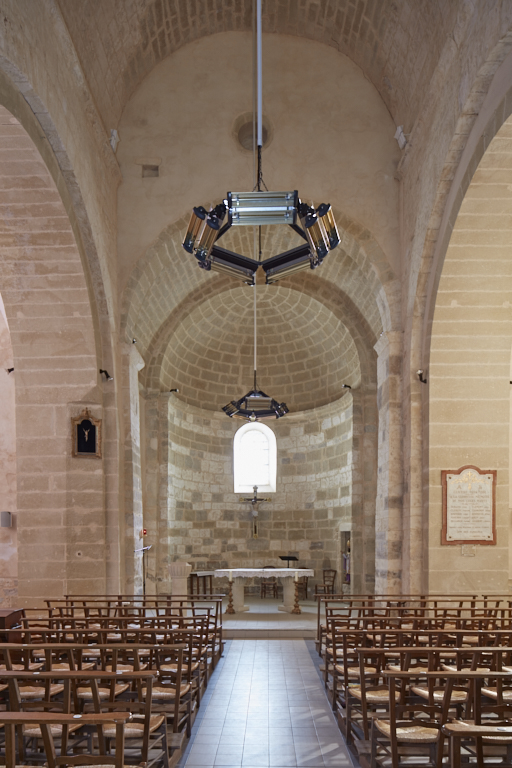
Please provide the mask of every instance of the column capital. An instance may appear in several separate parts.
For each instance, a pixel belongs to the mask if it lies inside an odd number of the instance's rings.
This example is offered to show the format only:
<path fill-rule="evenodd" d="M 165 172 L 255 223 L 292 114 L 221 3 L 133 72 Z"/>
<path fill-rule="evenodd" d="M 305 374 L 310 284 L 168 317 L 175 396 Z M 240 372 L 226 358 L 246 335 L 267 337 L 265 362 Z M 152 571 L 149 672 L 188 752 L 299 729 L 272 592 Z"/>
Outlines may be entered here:
<path fill-rule="evenodd" d="M 403 331 L 384 331 L 381 335 L 374 346 L 375 351 L 379 357 L 385 353 L 393 355 L 401 354 L 403 341 Z"/>

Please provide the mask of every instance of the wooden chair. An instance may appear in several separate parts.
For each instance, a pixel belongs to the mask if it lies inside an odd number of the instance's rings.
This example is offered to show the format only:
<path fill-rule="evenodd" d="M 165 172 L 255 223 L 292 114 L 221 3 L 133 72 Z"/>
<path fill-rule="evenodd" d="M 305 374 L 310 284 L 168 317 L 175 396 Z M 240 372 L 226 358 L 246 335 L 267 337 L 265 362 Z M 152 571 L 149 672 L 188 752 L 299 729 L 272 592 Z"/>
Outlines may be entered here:
<path fill-rule="evenodd" d="M 297 581 L 298 587 L 298 598 L 301 599 L 307 600 L 308 596 L 308 576 L 300 576 Z"/>
<path fill-rule="evenodd" d="M 389 718 L 373 718 L 371 725 L 371 737 L 370 768 L 378 766 L 396 768 L 405 765 L 419 764 L 423 767 L 440 768 L 442 763 L 444 735 L 440 731 L 447 717 L 445 702 L 436 703 L 431 699 L 428 703 L 415 700 L 410 693 L 411 684 L 417 673 L 416 669 L 409 677 L 403 676 L 397 680 L 390 672 L 389 683 Z"/>
<path fill-rule="evenodd" d="M 78 715 L 49 712 L 8 712 L 0 711 L 0 725 L 5 728 L 6 746 L 6 768 L 16 768 L 16 740 L 15 729 L 31 729 L 36 728 L 41 732 L 45 751 L 45 758 L 48 768 L 55 768 L 66 765 L 73 766 L 82 765 L 110 765 L 116 768 L 123 768 L 124 762 L 124 731 L 125 723 L 129 722 L 132 715 L 128 712 L 111 713 L 107 715 L 96 714 Z M 61 754 L 57 757 L 54 740 L 54 733 L 57 728 L 59 733 L 77 726 L 84 729 L 91 729 L 95 726 L 97 730 L 99 750 L 92 754 L 91 750 L 74 755 Z M 103 732 L 104 726 L 113 726 L 115 730 L 115 755 L 106 753 Z M 89 739 L 89 744 L 93 744 L 93 740 Z"/>
<path fill-rule="evenodd" d="M 334 586 L 337 573 L 337 570 L 333 569 L 323 569 L 323 581 L 321 584 L 317 584 L 315 588 L 315 597 L 318 595 L 334 595 Z"/>
<path fill-rule="evenodd" d="M 264 598 L 268 596 L 272 597 L 277 599 L 278 595 L 278 584 L 277 579 L 275 576 L 272 578 L 262 578 L 260 586 L 260 598 Z M 265 569 L 271 569 L 276 567 L 271 565 L 272 566 L 265 566 Z"/>

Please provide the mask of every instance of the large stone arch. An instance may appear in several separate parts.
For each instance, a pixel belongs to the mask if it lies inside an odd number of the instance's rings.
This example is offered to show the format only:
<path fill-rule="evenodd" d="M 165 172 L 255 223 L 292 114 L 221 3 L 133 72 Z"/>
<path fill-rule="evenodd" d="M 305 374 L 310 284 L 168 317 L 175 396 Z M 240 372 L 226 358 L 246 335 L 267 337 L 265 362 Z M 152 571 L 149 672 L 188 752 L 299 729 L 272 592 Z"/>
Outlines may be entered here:
<path fill-rule="evenodd" d="M 37 92 L 25 73 L 6 55 L 0 55 L 0 103 L 20 122 L 41 157 L 56 188 L 69 222 L 86 283 L 94 331 L 94 338 L 97 361 L 97 384 L 104 388 L 104 460 L 107 468 L 105 477 L 106 489 L 105 499 L 108 548 L 106 556 L 108 588 L 116 592 L 120 585 L 120 555 L 119 517 L 118 513 L 119 501 L 118 431 L 120 426 L 116 403 L 116 396 L 112 397 L 113 384 L 104 382 L 99 374 L 99 367 L 115 373 L 119 362 L 119 354 L 115 349 L 115 313 L 117 301 L 112 285 L 112 274 L 106 261 L 100 254 L 103 232 L 93 225 L 89 213 L 91 202 L 90 185 L 87 205 L 72 157 L 76 160 L 76 153 L 70 152 L 62 139 L 53 114 Z M 88 123 L 92 127 L 93 141 L 96 145 L 95 162 L 101 162 L 106 182 L 115 188 L 120 178 L 117 162 L 95 116 L 88 92 L 82 80 L 80 92 L 84 96 Z M 62 20 L 58 13 L 52 18 L 59 30 L 60 41 L 73 61 L 73 72 L 79 82 L 81 73 L 62 26 Z M 66 124 L 65 129 L 73 130 Z"/>
<path fill-rule="evenodd" d="M 459 210 L 472 178 L 487 148 L 501 126 L 512 112 L 512 95 L 510 90 L 512 33 L 508 32 L 493 48 L 473 83 L 459 117 L 441 175 L 430 217 L 415 289 L 415 296 L 407 316 L 406 335 L 409 339 L 404 360 L 404 402 L 408 403 L 409 412 L 405 419 L 404 448 L 407 471 L 405 479 L 407 490 L 404 520 L 408 528 L 403 538 L 409 540 L 406 566 L 409 591 L 420 591 L 427 588 L 429 568 L 428 551 L 429 487 L 427 468 L 429 464 L 429 415 L 428 388 L 418 380 L 417 370 L 424 370 L 428 379 L 432 324 L 438 287 L 449 242 Z M 407 168 L 409 147 L 403 160 L 403 171 Z"/>
<path fill-rule="evenodd" d="M 512 182 L 512 119 L 510 116 L 489 141 L 471 177 L 453 225 L 436 293 L 436 301 L 430 336 L 429 386 L 429 588 L 435 592 L 440 586 L 453 592 L 486 591 L 498 593 L 507 591 L 510 584 L 509 540 L 510 534 L 509 466 L 510 460 L 510 383 L 512 337 L 512 306 L 509 300 L 512 290 L 512 260 L 510 210 Z M 461 467 L 470 463 L 484 469 L 497 469 L 496 520 L 497 546 L 476 546 L 470 570 L 459 546 L 441 547 L 439 537 L 441 526 L 441 470 Z"/>
<path fill-rule="evenodd" d="M 128 343 L 135 337 L 143 358 L 151 356 L 162 325 L 166 323 L 185 296 L 199 291 L 205 297 L 209 290 L 215 293 L 223 283 L 220 276 L 206 273 L 198 268 L 194 259 L 183 251 L 181 242 L 189 219 L 185 217 L 167 228 L 149 248 L 133 270 L 123 293 L 121 323 L 121 334 Z M 357 223 L 335 210 L 340 227 L 341 243 L 327 258 L 321 269 L 323 279 L 333 284 L 345 293 L 371 328 L 376 340 L 383 331 L 390 331 L 399 327 L 400 309 L 399 284 L 386 262 L 385 256 L 370 232 Z M 252 252 L 249 237 L 238 230 L 226 246 L 241 253 Z M 270 253 L 278 252 L 292 246 L 289 238 L 273 234 Z M 181 311 L 187 311 L 186 305 Z"/>
<path fill-rule="evenodd" d="M 39 152 L 18 119 L 0 106 L 2 138 L 2 196 L 0 289 L 11 336 L 15 385 L 17 488 L 16 526 L 18 541 L 18 601 L 23 604 L 29 599 L 72 592 L 86 585 L 91 592 L 105 589 L 105 494 L 103 460 L 72 458 L 71 418 L 88 406 L 95 416 L 102 416 L 102 396 L 98 385 L 98 352 L 96 347 L 94 322 L 86 279 L 71 224 L 58 190 Z"/>
<path fill-rule="evenodd" d="M 382 336 L 383 326 L 391 330 L 397 321 L 398 303 L 392 292 L 396 287 L 393 274 L 387 271 L 388 281 L 384 289 L 366 249 L 379 256 L 381 252 L 369 233 L 353 222 L 341 217 L 350 234 L 342 229 L 341 255 L 333 252 L 318 272 L 304 273 L 282 282 L 296 294 L 303 294 L 306 302 L 311 298 L 324 306 L 347 327 L 356 347 L 361 367 L 361 384 L 352 392 L 354 441 L 353 456 L 352 539 L 357 565 L 354 575 L 356 589 L 373 589 L 375 575 L 375 508 L 377 473 L 377 439 L 389 440 L 389 430 L 377 430 L 377 357 L 373 347 Z M 157 481 L 168 461 L 162 454 L 155 465 L 156 453 L 169 450 L 164 437 L 168 429 L 169 397 L 161 380 L 161 368 L 169 341 L 182 322 L 213 296 L 221 296 L 240 284 L 231 279 L 199 270 L 194 261 L 181 247 L 181 238 L 187 222 L 183 219 L 167 229 L 134 269 L 123 298 L 122 334 L 126 340 L 126 382 L 134 377 L 127 370 L 140 370 L 139 378 L 146 390 L 140 418 L 146 418 L 145 431 L 158 449 L 150 449 L 145 459 L 148 490 L 143 521 L 159 540 L 158 571 L 164 570 L 171 544 L 168 526 L 161 521 L 167 513 L 163 509 L 167 480 Z M 134 500 L 142 522 L 142 479 L 141 444 L 130 438 L 125 447 L 127 476 L 135 478 L 125 485 L 130 498 Z M 227 246 L 245 252 L 251 248 L 250 235 L 239 231 Z M 277 252 L 290 247 L 286 233 L 268 247 Z M 134 400 L 136 383 L 126 385 L 126 402 Z M 389 405 L 386 395 L 380 398 L 383 419 Z M 205 420 L 217 422 L 217 417 L 209 411 L 203 411 Z M 388 494 L 381 490 L 382 506 L 386 506 Z M 133 415 L 134 432 L 138 432 L 137 417 Z M 391 308 L 386 290 L 391 290 Z M 132 579 L 138 578 L 135 564 Z M 194 406 L 182 406 L 194 413 Z M 381 571 L 387 579 L 385 566 Z"/>

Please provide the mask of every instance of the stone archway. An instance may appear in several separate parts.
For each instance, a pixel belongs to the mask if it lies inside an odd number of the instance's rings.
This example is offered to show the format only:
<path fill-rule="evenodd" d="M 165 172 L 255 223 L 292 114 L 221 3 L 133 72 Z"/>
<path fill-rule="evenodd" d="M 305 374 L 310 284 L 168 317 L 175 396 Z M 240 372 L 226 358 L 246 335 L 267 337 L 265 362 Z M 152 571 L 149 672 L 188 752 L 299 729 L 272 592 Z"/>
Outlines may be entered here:
<path fill-rule="evenodd" d="M 510 371 L 512 339 L 512 250 L 510 245 L 512 230 L 509 214 L 512 197 L 512 118 L 507 119 L 489 143 L 473 173 L 456 217 L 440 275 L 431 333 L 429 373 L 429 586 L 431 591 L 446 590 L 454 592 L 478 591 L 499 593 L 508 591 L 510 575 L 509 531 L 510 527 L 509 476 Z M 439 536 L 441 524 L 440 469 L 455 469 L 466 464 L 473 464 L 485 469 L 497 469 L 497 546 L 477 547 L 470 554 L 475 558 L 468 562 L 459 546 L 441 547 Z"/>
<path fill-rule="evenodd" d="M 71 419 L 87 405 L 96 416 L 102 416 L 101 393 L 97 388 L 98 368 L 93 319 L 86 281 L 70 222 L 57 189 L 46 166 L 30 138 L 18 120 L 4 108 L 0 106 L 0 126 L 3 148 L 1 203 L 0 288 L 11 336 L 15 387 L 17 486 L 16 526 L 18 542 L 18 602 L 87 589 L 92 592 L 105 590 L 105 553 L 104 474 L 102 461 L 77 459 L 71 456 Z"/>

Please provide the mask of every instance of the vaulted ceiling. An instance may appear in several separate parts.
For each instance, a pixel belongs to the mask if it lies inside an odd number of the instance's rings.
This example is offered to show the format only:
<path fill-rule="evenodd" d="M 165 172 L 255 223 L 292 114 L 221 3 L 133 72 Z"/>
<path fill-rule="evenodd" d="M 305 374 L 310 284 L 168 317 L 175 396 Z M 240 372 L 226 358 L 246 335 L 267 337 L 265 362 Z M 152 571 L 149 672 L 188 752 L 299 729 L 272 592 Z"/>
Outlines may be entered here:
<path fill-rule="evenodd" d="M 263 0 L 263 31 L 269 33 L 278 33 L 314 39 L 338 50 L 356 63 L 378 91 L 396 123 L 410 130 L 416 118 L 442 50 L 455 25 L 459 4 L 454 0 L 320 0 Z M 82 66 L 107 130 L 117 127 L 123 109 L 134 90 L 159 62 L 181 47 L 204 36 L 224 31 L 246 31 L 252 28 L 252 0 L 101 0 L 58 0 Z"/>

